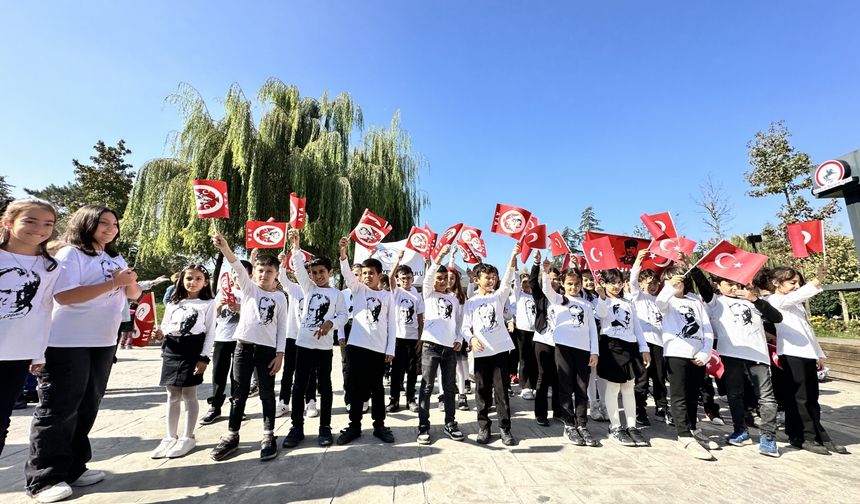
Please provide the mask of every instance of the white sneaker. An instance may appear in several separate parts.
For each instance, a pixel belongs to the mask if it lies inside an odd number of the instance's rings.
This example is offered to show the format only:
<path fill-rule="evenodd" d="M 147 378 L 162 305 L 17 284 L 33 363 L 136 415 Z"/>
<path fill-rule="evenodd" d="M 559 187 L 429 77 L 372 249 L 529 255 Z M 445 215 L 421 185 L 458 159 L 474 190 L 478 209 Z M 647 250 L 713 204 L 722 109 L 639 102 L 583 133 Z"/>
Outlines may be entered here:
<path fill-rule="evenodd" d="M 370 405 L 368 402 L 364 402 L 362 411 L 363 413 L 367 413 L 370 409 Z"/>
<path fill-rule="evenodd" d="M 168 437 L 161 440 L 160 444 L 151 453 L 150 457 L 153 459 L 157 459 L 164 458 L 169 450 L 173 447 L 177 440 L 173 438 Z"/>
<path fill-rule="evenodd" d="M 309 418 L 314 418 L 319 416 L 319 412 L 316 406 L 315 400 L 310 400 L 306 405 L 305 412 L 305 416 Z"/>
<path fill-rule="evenodd" d="M 715 441 L 711 439 L 703 433 L 701 429 L 697 429 L 692 431 L 694 437 L 699 443 L 703 447 L 709 450 L 716 450 L 720 449 L 720 445 Z"/>
<path fill-rule="evenodd" d="M 71 496 L 73 492 L 72 488 L 66 482 L 61 482 L 57 484 L 47 487 L 36 494 L 32 497 L 38 502 L 43 503 L 51 503 L 63 500 Z"/>
<path fill-rule="evenodd" d="M 98 470 L 87 469 L 79 478 L 69 484 L 74 487 L 83 487 L 92 485 L 101 482 L 105 477 L 105 472 Z"/>
<path fill-rule="evenodd" d="M 181 437 L 175 443 L 166 453 L 166 457 L 171 458 L 176 458 L 181 457 L 189 453 L 196 445 L 196 439 L 193 437 Z"/>
<path fill-rule="evenodd" d="M 287 414 L 289 409 L 287 404 L 280 400 L 276 406 L 275 417 L 279 418 L 283 417 Z"/>
<path fill-rule="evenodd" d="M 707 450 L 693 437 L 678 437 L 678 447 L 692 456 L 697 459 L 709 461 L 714 459 L 713 455 Z"/>
<path fill-rule="evenodd" d="M 525 400 L 534 400 L 535 398 L 535 394 L 533 390 L 531 389 L 526 388 L 521 391 L 521 398 Z"/>

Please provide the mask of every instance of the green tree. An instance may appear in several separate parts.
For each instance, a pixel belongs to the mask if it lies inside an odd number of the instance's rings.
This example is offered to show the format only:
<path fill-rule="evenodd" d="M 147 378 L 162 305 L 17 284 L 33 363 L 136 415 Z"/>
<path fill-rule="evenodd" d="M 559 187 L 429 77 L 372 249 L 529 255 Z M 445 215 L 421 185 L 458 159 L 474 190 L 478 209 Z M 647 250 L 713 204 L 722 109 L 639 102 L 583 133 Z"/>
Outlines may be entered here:
<path fill-rule="evenodd" d="M 0 175 L 0 207 L 5 207 L 8 202 L 13 199 L 11 194 L 11 190 L 13 186 L 6 181 L 6 176 Z"/>

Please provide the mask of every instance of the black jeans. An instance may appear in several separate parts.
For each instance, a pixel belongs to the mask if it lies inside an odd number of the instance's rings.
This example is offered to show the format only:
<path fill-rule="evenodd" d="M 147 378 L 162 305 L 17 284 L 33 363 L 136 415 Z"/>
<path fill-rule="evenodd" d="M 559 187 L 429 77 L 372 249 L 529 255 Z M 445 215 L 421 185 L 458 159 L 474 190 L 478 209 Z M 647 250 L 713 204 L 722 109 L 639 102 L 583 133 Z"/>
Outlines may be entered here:
<path fill-rule="evenodd" d="M 649 378 L 651 382 L 650 390 L 654 398 L 656 407 L 665 409 L 668 405 L 667 401 L 666 372 L 666 368 L 663 355 L 663 347 L 648 342 L 649 349 L 651 356 L 651 363 L 644 374 L 636 377 L 635 388 L 635 394 L 637 411 L 637 415 L 646 413 L 645 410 L 649 388 Z"/>
<path fill-rule="evenodd" d="M 494 394 L 497 413 L 502 430 L 509 430 L 511 426 L 509 398 L 507 392 L 508 381 L 506 377 L 508 373 L 507 365 L 509 356 L 507 352 L 485 357 L 475 357 L 474 362 L 474 372 L 476 384 L 475 396 L 477 407 L 477 417 L 480 429 L 490 429 L 492 423 L 489 418 L 489 410 Z M 446 397 L 452 396 L 446 393 Z"/>
<path fill-rule="evenodd" d="M 223 405 L 226 398 L 226 384 L 229 375 L 231 395 L 236 388 L 236 385 L 230 372 L 234 353 L 236 345 L 236 341 L 230 341 L 226 342 L 216 341 L 214 345 L 212 361 L 212 395 L 206 400 L 213 410 L 220 410 Z"/>
<path fill-rule="evenodd" d="M 347 357 L 349 364 L 348 388 L 351 400 L 349 412 L 350 427 L 360 430 L 363 413 L 363 403 L 369 399 L 371 400 L 371 414 L 374 428 L 383 428 L 386 414 L 385 410 L 383 376 L 385 368 L 385 354 L 361 347 L 347 344 Z"/>
<path fill-rule="evenodd" d="M 26 489 L 30 496 L 44 488 L 62 482 L 73 482 L 86 471 L 86 463 L 93 457 L 88 435 L 96 419 L 101 401 L 104 395 L 116 352 L 116 346 L 104 347 L 78 347 L 70 348 L 48 347 L 45 354 L 46 363 L 39 375 L 39 390 L 40 402 L 34 414 L 30 436 L 30 454 L 25 466 Z"/>
<path fill-rule="evenodd" d="M 417 340 L 413 340 L 398 338 L 395 343 L 395 355 L 392 365 L 390 392 L 391 402 L 398 403 L 403 386 L 404 374 L 406 375 L 406 398 L 407 402 L 415 402 L 416 393 L 417 371 L 419 355 L 416 349 Z"/>
<path fill-rule="evenodd" d="M 587 391 L 591 369 L 588 364 L 590 357 L 590 352 L 577 348 L 557 344 L 555 348 L 555 360 L 557 368 L 558 384 L 558 389 L 554 391 L 554 396 L 558 395 L 560 410 L 553 411 L 559 411 L 566 426 L 575 427 L 586 427 L 587 421 L 588 396 Z"/>
<path fill-rule="evenodd" d="M 291 395 L 293 392 L 293 381 L 296 370 L 297 362 L 297 347 L 295 339 L 287 338 L 285 348 L 282 377 L 280 384 L 279 400 L 286 404 L 290 404 Z M 316 399 L 317 385 L 317 377 L 316 372 L 312 370 L 306 386 L 302 391 L 305 398 L 305 403 Z"/>
<path fill-rule="evenodd" d="M 433 394 L 437 370 L 441 366 L 441 376 L 443 397 L 445 408 L 445 425 L 455 422 L 455 397 L 457 393 L 456 378 L 456 353 L 451 347 L 447 347 L 431 342 L 424 342 L 421 353 L 422 379 L 419 394 L 419 432 L 428 431 L 430 427 L 429 413 L 430 409 L 430 400 Z"/>
<path fill-rule="evenodd" d="M 748 379 L 752 384 L 753 397 L 758 399 L 759 413 L 761 420 L 759 427 L 762 433 L 774 436 L 776 432 L 776 425 L 777 405 L 774 393 L 769 364 L 756 363 L 752 361 L 725 356 L 723 356 L 724 376 L 726 383 L 729 406 L 735 433 L 747 430 L 744 417 L 746 410 L 746 404 L 745 397 Z"/>
<path fill-rule="evenodd" d="M 519 354 L 518 367 L 518 371 L 519 381 L 521 388 L 536 389 L 537 367 L 536 357 L 534 352 L 533 339 L 534 332 L 516 329 L 514 333 L 516 341 L 518 341 Z"/>
<path fill-rule="evenodd" d="M 561 413 L 561 407 L 559 401 L 559 392 L 557 368 L 555 358 L 555 347 L 539 342 L 533 342 L 533 350 L 537 364 L 537 378 L 535 382 L 535 388 L 534 411 L 536 418 L 548 418 L 548 389 L 553 388 L 552 401 L 552 409 L 554 414 Z"/>
<path fill-rule="evenodd" d="M 15 360 L 13 361 L 0 361 L 0 456 L 2 454 L 8 432 L 12 411 L 18 397 L 21 396 L 26 377 L 31 360 Z"/>
<path fill-rule="evenodd" d="M 330 427 L 333 395 L 331 377 L 333 350 L 312 349 L 296 346 L 296 361 L 295 380 L 292 393 L 292 410 L 291 417 L 293 426 L 301 428 L 304 422 L 301 391 L 310 389 L 309 384 L 314 377 L 318 378 L 319 391 L 321 403 L 320 408 L 320 426 Z"/>
<path fill-rule="evenodd" d="M 349 365 L 347 346 L 340 346 L 340 350 L 342 369 L 342 373 L 344 394 L 343 396 L 345 405 L 349 405 L 351 403 L 350 399 L 351 399 L 348 385 Z M 351 332 L 352 320 L 351 319 L 344 325 L 343 334 L 346 342 L 348 343 L 350 332 Z M 334 343 L 338 343 L 340 336 L 339 331 L 335 331 Z"/>
<path fill-rule="evenodd" d="M 817 360 L 785 355 L 780 355 L 779 360 L 785 373 L 784 377 L 788 391 L 788 399 L 785 406 L 786 423 L 785 428 L 786 435 L 793 441 L 815 441 L 822 443 L 832 440 L 821 423 L 821 408 L 819 402 L 819 385 L 817 377 Z"/>
<path fill-rule="evenodd" d="M 691 431 L 696 429 L 697 419 L 698 397 L 705 375 L 705 366 L 697 366 L 690 358 L 666 357 L 666 362 L 671 390 L 671 411 L 675 424 L 678 436 L 683 437 L 692 436 Z"/>
<path fill-rule="evenodd" d="M 256 369 L 259 391 L 259 396 L 262 406 L 264 431 L 273 431 L 275 420 L 275 400 L 274 387 L 275 377 L 270 374 L 269 365 L 276 355 L 276 350 L 272 347 L 239 341 L 235 349 L 232 373 L 236 387 L 231 390 L 231 407 L 228 427 L 231 432 L 239 432 L 250 388 L 251 379 Z"/>
<path fill-rule="evenodd" d="M 709 375 L 704 375 L 699 392 L 702 398 L 703 408 L 704 412 L 714 415 L 720 415 L 720 408 L 715 401 L 715 396 L 714 379 Z M 719 392 L 719 380 L 717 386 L 717 392 Z"/>

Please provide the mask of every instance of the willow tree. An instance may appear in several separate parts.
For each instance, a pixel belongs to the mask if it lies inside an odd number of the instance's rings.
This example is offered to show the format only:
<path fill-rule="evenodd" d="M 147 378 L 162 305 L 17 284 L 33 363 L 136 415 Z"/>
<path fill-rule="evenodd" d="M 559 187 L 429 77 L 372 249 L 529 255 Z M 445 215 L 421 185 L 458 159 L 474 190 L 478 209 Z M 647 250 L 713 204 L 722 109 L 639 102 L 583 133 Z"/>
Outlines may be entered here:
<path fill-rule="evenodd" d="M 256 97 L 263 111 L 258 125 L 254 120 L 252 103 L 237 85 L 231 86 L 224 101 L 224 115 L 216 121 L 195 89 L 183 83 L 167 100 L 178 107 L 185 124 L 172 138 L 172 158 L 151 160 L 140 168 L 122 224 L 124 240 L 138 248 L 138 262 L 161 262 L 178 254 L 200 260 L 215 256 L 209 238 L 215 225 L 237 248 L 243 247 L 245 220 L 288 219 L 290 191 L 307 197 L 308 221 L 303 236 L 304 247 L 310 251 L 335 257 L 338 238 L 347 234 L 366 207 L 387 218 L 394 227 L 394 237 L 404 237 L 417 220 L 427 198 L 416 188 L 421 161 L 412 153 L 409 136 L 399 127 L 399 114 L 395 114 L 389 128 L 370 128 L 355 145 L 350 144 L 353 134 L 364 130 L 362 111 L 347 92 L 330 99 L 326 92 L 319 100 L 301 96 L 297 87 L 269 78 Z M 231 218 L 218 221 L 197 219 L 191 186 L 194 179 L 225 180 L 228 186 Z"/>

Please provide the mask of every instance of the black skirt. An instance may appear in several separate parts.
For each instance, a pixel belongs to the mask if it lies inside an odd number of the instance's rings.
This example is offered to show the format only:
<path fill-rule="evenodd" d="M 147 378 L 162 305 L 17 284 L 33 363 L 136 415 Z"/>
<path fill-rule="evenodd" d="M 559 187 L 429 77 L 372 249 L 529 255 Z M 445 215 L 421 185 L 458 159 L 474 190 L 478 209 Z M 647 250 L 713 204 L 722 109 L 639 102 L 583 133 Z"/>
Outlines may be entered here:
<path fill-rule="evenodd" d="M 599 355 L 597 371 L 599 377 L 614 383 L 624 383 L 633 379 L 638 374 L 636 370 L 644 366 L 637 342 L 626 341 L 601 334 L 599 338 Z"/>
<path fill-rule="evenodd" d="M 195 369 L 203 350 L 205 334 L 186 335 L 188 336 L 176 336 L 166 335 L 162 344 L 162 353 L 163 363 L 160 382 L 160 386 L 176 386 L 183 387 L 200 385 L 203 381 L 203 374 L 194 374 Z"/>

